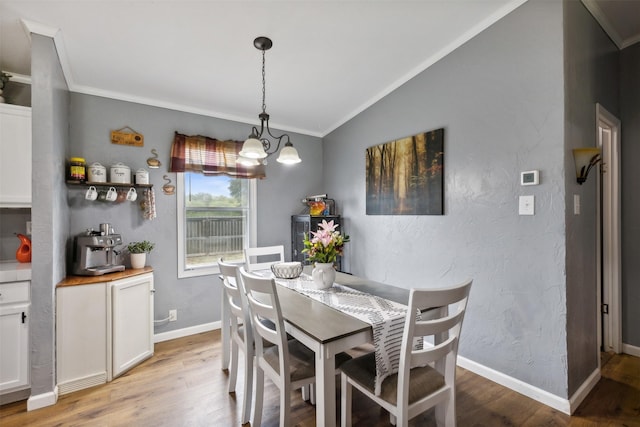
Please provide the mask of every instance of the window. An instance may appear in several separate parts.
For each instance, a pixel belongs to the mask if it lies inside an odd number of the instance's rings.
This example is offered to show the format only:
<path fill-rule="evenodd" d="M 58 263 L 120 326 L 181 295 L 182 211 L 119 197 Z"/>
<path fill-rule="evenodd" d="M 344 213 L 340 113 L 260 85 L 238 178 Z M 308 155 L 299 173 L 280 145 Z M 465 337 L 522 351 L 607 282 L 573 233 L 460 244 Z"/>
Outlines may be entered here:
<path fill-rule="evenodd" d="M 205 175 L 198 173 L 185 172 L 177 174 L 178 277 L 183 278 L 218 273 L 217 261 L 220 256 L 229 261 L 241 261 L 243 257 L 243 249 L 255 241 L 255 209 L 256 179 L 238 179 L 223 175 Z"/>

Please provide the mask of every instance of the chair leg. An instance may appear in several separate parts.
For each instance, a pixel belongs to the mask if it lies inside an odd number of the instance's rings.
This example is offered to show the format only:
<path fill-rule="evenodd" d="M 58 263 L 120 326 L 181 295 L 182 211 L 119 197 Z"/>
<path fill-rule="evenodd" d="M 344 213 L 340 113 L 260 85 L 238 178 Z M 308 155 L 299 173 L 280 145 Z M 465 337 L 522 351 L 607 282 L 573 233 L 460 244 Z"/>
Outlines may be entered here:
<path fill-rule="evenodd" d="M 290 411 L 291 387 L 290 382 L 285 379 L 281 378 L 283 382 L 280 392 L 280 427 L 286 427 L 290 426 Z"/>
<path fill-rule="evenodd" d="M 312 405 L 315 405 L 316 403 L 316 392 L 315 383 L 309 385 L 309 400 Z"/>
<path fill-rule="evenodd" d="M 457 422 L 456 420 L 455 399 L 455 392 L 451 391 L 446 399 L 440 403 L 435 407 L 435 413 L 437 425 L 440 427 L 455 427 Z"/>
<path fill-rule="evenodd" d="M 258 361 L 256 359 L 255 368 L 255 381 L 254 410 L 253 419 L 251 422 L 251 426 L 259 427 L 261 424 L 262 409 L 263 405 L 264 383 L 264 373 L 259 365 Z"/>
<path fill-rule="evenodd" d="M 238 345 L 233 339 L 231 340 L 230 357 L 229 379 L 228 390 L 229 393 L 235 392 L 236 383 L 237 379 L 238 363 Z"/>
<path fill-rule="evenodd" d="M 245 350 L 245 364 L 244 391 L 242 415 L 242 424 L 249 422 L 251 410 L 251 406 L 253 389 L 253 352 L 250 348 Z"/>
<path fill-rule="evenodd" d="M 351 414 L 352 387 L 350 383 L 348 383 L 346 374 L 341 374 L 341 427 L 351 427 L 352 423 Z"/>

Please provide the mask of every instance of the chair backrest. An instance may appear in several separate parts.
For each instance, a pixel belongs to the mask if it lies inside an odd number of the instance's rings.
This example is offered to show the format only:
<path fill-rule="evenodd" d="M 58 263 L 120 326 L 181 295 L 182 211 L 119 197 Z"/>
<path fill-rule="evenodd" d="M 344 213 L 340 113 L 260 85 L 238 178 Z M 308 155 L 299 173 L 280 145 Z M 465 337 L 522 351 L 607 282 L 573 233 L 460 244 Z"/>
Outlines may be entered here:
<path fill-rule="evenodd" d="M 250 319 L 247 300 L 239 276 L 239 268 L 242 265 L 224 262 L 223 258 L 218 258 L 218 264 L 223 281 L 225 293 L 224 294 L 231 312 L 231 326 L 233 331 L 236 332 L 240 322 L 248 325 L 245 329 L 245 340 L 249 342 L 253 341 L 252 329 L 250 325 Z"/>
<path fill-rule="evenodd" d="M 424 366 L 429 363 L 435 362 L 435 368 L 444 376 L 446 385 L 454 386 L 456 363 L 459 339 L 472 281 L 468 280 L 460 284 L 449 288 L 425 289 L 411 289 L 400 357 L 398 385 L 398 403 L 402 396 L 408 396 L 409 378 L 409 370 L 415 367 Z M 414 343 L 417 338 L 433 336 L 434 345 L 430 346 L 426 342 L 423 348 L 415 348 Z M 449 313 L 450 305 L 453 310 L 453 314 Z M 416 315 L 421 311 L 420 320 Z"/>
<path fill-rule="evenodd" d="M 245 268 L 248 272 L 266 269 L 270 269 L 271 265 L 277 263 L 285 261 L 284 256 L 284 246 L 282 245 L 250 248 L 244 249 L 245 261 Z"/>
<path fill-rule="evenodd" d="M 277 345 L 280 357 L 280 372 L 285 372 L 284 367 L 289 365 L 287 339 L 275 282 L 272 278 L 259 277 L 247 272 L 244 267 L 240 267 L 239 272 L 245 290 L 249 308 L 251 320 L 254 330 L 254 336 L 259 337 L 273 344 Z M 256 338 L 256 356 L 259 357 L 263 354 L 263 340 Z"/>

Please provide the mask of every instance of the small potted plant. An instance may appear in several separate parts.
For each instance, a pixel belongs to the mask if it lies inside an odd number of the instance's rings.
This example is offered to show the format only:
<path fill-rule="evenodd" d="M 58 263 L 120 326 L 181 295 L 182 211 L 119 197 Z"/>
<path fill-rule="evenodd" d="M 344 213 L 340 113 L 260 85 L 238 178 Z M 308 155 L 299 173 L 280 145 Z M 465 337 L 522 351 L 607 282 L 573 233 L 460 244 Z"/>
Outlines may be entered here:
<path fill-rule="evenodd" d="M 137 269 L 143 268 L 146 263 L 146 254 L 151 252 L 155 246 L 155 244 L 146 240 L 138 242 L 132 242 L 128 244 L 127 249 L 130 254 L 130 259 L 132 268 Z"/>

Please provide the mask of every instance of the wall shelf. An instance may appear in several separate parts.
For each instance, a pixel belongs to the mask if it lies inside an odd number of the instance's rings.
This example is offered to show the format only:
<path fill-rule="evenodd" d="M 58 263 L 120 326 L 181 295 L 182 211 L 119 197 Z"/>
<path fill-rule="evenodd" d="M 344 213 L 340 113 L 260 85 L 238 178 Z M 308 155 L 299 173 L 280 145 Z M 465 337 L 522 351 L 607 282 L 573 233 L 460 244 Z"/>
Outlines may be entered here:
<path fill-rule="evenodd" d="M 66 182 L 68 186 L 72 187 L 81 188 L 86 188 L 90 186 L 99 187 L 131 188 L 133 187 L 138 188 L 152 188 L 154 184 L 142 184 L 124 183 L 102 182 L 78 181 L 71 180 L 67 180 Z"/>

